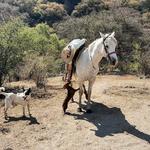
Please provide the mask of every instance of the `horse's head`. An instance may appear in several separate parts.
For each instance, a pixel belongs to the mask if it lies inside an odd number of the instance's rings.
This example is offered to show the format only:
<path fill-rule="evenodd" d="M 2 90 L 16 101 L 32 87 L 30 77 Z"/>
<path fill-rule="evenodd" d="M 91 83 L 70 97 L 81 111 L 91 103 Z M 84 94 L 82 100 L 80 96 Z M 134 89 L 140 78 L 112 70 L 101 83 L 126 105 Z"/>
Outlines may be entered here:
<path fill-rule="evenodd" d="M 117 41 L 115 37 L 115 32 L 114 32 L 110 34 L 105 34 L 104 36 L 104 34 L 100 32 L 101 37 L 103 38 L 104 52 L 105 53 L 104 56 L 107 57 L 112 65 L 115 66 L 118 64 L 118 58 L 116 54 L 116 51 L 115 50 L 117 45 Z"/>

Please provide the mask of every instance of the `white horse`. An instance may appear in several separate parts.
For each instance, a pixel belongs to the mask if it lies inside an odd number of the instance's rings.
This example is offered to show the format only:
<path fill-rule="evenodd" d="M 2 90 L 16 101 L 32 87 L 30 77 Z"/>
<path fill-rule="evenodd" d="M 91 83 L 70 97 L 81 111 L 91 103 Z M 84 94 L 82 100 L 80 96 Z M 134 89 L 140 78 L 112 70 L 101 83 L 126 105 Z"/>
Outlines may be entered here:
<path fill-rule="evenodd" d="M 91 113 L 91 107 L 90 105 L 92 88 L 96 78 L 96 76 L 99 70 L 99 63 L 103 57 L 108 57 L 108 58 L 113 66 L 117 65 L 118 61 L 118 59 L 115 50 L 117 45 L 117 41 L 114 36 L 115 36 L 115 34 L 114 32 L 110 34 L 105 34 L 100 33 L 101 37 L 102 38 L 97 39 L 88 46 L 88 48 L 83 51 L 78 59 L 77 58 L 76 65 L 76 70 L 74 74 L 77 78 L 77 82 L 78 82 L 80 88 L 79 93 L 79 106 L 78 111 L 80 112 L 82 111 L 81 106 L 81 100 L 83 93 L 83 85 L 85 81 L 88 81 L 88 95 L 87 112 L 90 113 Z"/>

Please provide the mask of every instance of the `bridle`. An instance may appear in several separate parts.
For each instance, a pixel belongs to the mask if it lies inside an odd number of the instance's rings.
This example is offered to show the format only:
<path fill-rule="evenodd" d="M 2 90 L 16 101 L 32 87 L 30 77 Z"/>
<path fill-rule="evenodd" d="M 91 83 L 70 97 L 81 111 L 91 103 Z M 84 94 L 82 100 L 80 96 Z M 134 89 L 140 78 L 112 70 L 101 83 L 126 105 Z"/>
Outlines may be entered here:
<path fill-rule="evenodd" d="M 106 39 L 112 34 L 107 35 L 104 39 L 103 37 L 103 42 L 105 53 L 106 51 L 106 55 L 108 58 L 110 62 L 111 60 L 110 54 L 111 55 L 112 54 L 116 54 L 116 52 L 114 51 L 109 53 L 108 48 L 109 47 L 105 45 L 105 43 Z M 93 66 L 92 56 L 90 55 L 91 60 L 93 68 L 96 69 L 94 65 Z"/>
<path fill-rule="evenodd" d="M 111 59 L 110 55 L 112 54 L 116 54 L 116 52 L 114 51 L 109 53 L 108 48 L 107 44 L 106 46 L 105 43 L 106 39 L 112 34 L 110 34 L 104 38 L 103 41 L 104 49 L 109 60 L 111 61 Z"/>

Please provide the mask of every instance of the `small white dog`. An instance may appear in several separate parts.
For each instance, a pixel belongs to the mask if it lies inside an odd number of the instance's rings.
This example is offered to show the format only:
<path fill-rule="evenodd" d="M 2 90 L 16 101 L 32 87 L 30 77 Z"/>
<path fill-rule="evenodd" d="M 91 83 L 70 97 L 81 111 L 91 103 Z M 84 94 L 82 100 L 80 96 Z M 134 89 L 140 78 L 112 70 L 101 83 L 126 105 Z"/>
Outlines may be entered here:
<path fill-rule="evenodd" d="M 7 112 L 9 108 L 13 107 L 18 104 L 22 105 L 23 107 L 23 116 L 25 116 L 25 106 L 27 106 L 28 110 L 29 116 L 31 116 L 30 111 L 30 106 L 29 101 L 31 93 L 31 88 L 26 89 L 24 92 L 15 94 L 11 92 L 12 93 L 7 93 L 6 94 L 5 89 L 4 87 L 0 87 L 0 95 L 4 95 L 3 96 L 5 102 L 4 111 L 4 115 L 6 120 L 8 119 Z"/>

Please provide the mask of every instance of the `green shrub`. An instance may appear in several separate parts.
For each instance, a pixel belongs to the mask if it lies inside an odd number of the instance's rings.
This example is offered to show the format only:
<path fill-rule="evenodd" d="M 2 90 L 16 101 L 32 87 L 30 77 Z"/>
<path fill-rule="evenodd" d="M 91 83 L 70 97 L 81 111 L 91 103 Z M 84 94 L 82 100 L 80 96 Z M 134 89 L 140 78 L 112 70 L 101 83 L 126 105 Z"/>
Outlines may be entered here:
<path fill-rule="evenodd" d="M 49 24 L 50 25 L 55 22 L 58 21 L 62 20 L 67 14 L 62 4 L 54 3 L 48 3 L 44 4 L 37 4 L 33 11 L 34 11 L 34 17 L 37 22 L 38 20 L 38 23 L 43 22 L 45 22 Z"/>
<path fill-rule="evenodd" d="M 100 12 L 102 10 L 107 8 L 103 1 L 99 0 L 86 0 L 88 1 L 83 1 L 76 6 L 75 7 L 74 11 L 72 12 L 72 16 L 79 17 L 83 16 L 88 15 L 93 12 Z"/>

